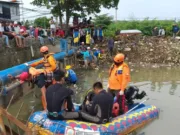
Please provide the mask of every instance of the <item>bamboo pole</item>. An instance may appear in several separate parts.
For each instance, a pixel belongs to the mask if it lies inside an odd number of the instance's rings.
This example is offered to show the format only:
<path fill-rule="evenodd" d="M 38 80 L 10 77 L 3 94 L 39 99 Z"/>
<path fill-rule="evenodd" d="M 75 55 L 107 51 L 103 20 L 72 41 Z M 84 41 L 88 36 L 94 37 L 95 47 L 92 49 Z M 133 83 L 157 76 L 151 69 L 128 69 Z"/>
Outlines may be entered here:
<path fill-rule="evenodd" d="M 6 132 L 4 123 L 2 117 L 2 113 L 0 109 L 0 134 L 3 135 L 7 135 Z"/>

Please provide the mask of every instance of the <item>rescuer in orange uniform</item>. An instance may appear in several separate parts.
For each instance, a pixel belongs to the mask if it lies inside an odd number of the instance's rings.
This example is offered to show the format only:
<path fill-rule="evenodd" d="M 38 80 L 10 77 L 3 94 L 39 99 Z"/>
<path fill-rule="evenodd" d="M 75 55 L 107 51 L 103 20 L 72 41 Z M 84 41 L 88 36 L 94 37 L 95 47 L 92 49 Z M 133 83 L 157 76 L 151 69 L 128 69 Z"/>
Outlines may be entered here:
<path fill-rule="evenodd" d="M 42 52 L 43 57 L 42 59 L 29 65 L 26 63 L 24 63 L 28 66 L 30 66 L 29 71 L 29 72 L 32 76 L 32 80 L 34 80 L 34 83 L 37 84 L 38 87 L 41 88 L 42 98 L 42 102 L 44 110 L 46 110 L 47 106 L 45 95 L 46 91 L 46 87 L 48 87 L 48 85 L 52 84 L 54 70 L 55 72 L 58 68 L 59 69 L 57 65 L 57 63 L 53 55 L 53 53 L 49 53 L 49 50 L 47 46 L 42 46 L 40 49 L 41 54 Z M 38 69 L 33 68 L 39 65 L 41 65 L 42 63 L 43 67 L 44 68 Z"/>
<path fill-rule="evenodd" d="M 115 97 L 116 96 L 119 98 L 117 99 L 123 100 L 123 106 L 122 103 L 120 100 L 121 103 L 119 103 L 120 109 L 120 110 L 124 110 L 125 103 L 125 99 L 124 92 L 127 86 L 130 81 L 130 70 L 128 66 L 124 61 L 125 57 L 125 55 L 121 53 L 117 54 L 114 58 L 114 62 L 109 71 L 108 91 Z M 124 98 L 121 98 L 122 97 Z"/>

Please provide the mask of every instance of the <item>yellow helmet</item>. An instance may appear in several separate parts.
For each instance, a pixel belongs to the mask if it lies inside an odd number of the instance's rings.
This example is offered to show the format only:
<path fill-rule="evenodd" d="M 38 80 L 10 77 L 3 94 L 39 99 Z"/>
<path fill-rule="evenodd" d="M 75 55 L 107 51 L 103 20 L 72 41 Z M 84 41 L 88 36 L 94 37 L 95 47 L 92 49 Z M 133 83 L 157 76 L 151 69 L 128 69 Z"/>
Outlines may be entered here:
<path fill-rule="evenodd" d="M 71 69 L 71 65 L 67 65 L 65 69 L 67 70 Z"/>

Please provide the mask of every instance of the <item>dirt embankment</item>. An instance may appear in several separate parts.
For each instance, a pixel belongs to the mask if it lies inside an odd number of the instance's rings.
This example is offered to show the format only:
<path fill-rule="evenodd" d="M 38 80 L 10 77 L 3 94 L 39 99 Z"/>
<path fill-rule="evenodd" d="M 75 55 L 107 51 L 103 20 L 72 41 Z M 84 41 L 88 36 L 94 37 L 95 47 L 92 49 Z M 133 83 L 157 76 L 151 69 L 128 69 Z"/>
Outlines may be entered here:
<path fill-rule="evenodd" d="M 115 42 L 116 48 L 116 49 L 118 52 L 122 52 L 126 54 L 129 62 L 138 64 L 142 65 L 143 64 L 159 64 L 167 66 L 180 65 L 180 40 L 176 39 L 172 39 L 171 37 L 164 37 L 166 38 L 160 37 L 143 37 L 135 36 L 137 37 L 120 38 Z"/>

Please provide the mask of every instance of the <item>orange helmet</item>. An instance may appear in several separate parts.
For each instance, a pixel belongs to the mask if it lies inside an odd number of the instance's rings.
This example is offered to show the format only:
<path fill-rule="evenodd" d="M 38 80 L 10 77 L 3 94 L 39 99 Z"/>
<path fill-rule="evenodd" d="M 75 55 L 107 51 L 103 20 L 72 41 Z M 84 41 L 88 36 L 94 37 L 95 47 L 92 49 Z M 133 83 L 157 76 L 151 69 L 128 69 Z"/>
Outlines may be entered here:
<path fill-rule="evenodd" d="M 118 54 L 114 57 L 114 61 L 117 63 L 123 62 L 125 58 L 124 54 L 120 53 Z"/>
<path fill-rule="evenodd" d="M 43 53 L 48 51 L 49 50 L 47 46 L 43 46 L 40 48 L 40 52 Z"/>

